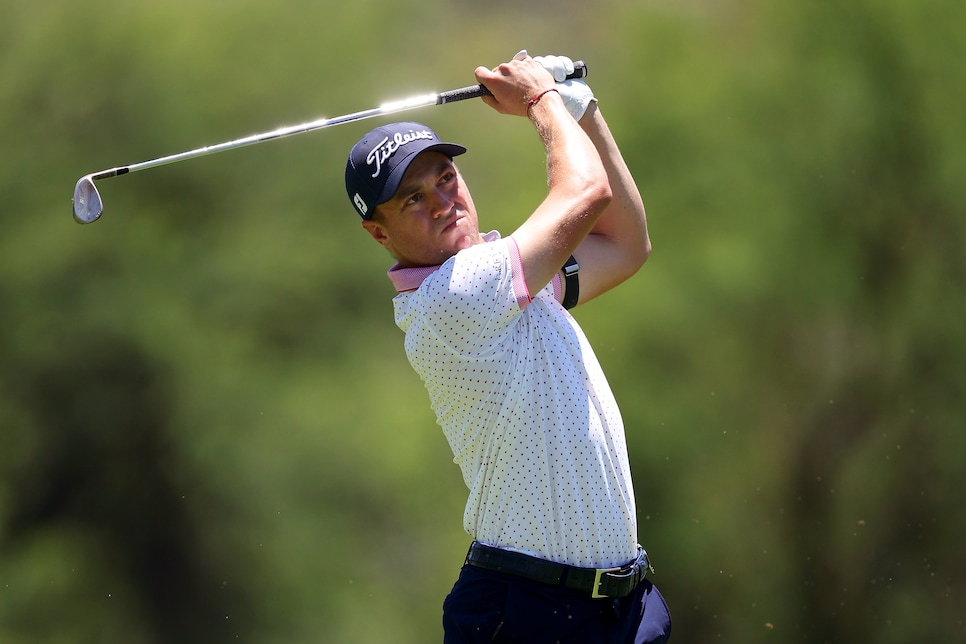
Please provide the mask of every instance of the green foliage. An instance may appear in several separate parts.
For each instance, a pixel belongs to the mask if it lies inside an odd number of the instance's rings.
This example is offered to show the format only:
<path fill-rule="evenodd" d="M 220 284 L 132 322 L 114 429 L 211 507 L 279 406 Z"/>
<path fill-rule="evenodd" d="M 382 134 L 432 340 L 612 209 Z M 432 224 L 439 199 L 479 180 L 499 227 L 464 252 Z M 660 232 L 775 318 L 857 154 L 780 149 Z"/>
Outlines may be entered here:
<path fill-rule="evenodd" d="M 465 489 L 392 323 L 389 257 L 362 233 L 341 189 L 345 153 L 371 123 L 355 124 L 98 183 L 107 207 L 102 221 L 82 228 L 69 220 L 71 186 L 83 174 L 306 120 L 365 109 L 388 99 L 471 84 L 474 66 L 498 64 L 521 48 L 585 58 L 601 106 L 644 193 L 655 251 L 640 275 L 578 312 L 622 404 L 636 480 L 641 533 L 675 617 L 675 641 L 956 641 L 964 635 L 963 486 L 966 238 L 961 177 L 966 170 L 962 25 L 966 6 L 944 0 L 835 3 L 576 3 L 358 2 L 332 8 L 310 2 L 69 2 L 7 3 L 0 32 L 0 202 L 0 642 L 422 642 L 440 639 L 439 610 L 468 544 L 461 520 Z M 544 195 L 544 162 L 530 126 L 471 102 L 411 113 L 472 151 L 460 160 L 486 227 L 509 231 Z"/>

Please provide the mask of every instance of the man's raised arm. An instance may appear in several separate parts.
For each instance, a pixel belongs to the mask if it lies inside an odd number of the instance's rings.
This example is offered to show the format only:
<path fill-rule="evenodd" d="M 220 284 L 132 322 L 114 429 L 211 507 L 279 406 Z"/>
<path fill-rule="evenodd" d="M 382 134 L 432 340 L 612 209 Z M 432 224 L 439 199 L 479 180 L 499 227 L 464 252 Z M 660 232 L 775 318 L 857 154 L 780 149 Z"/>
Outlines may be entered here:
<path fill-rule="evenodd" d="M 481 67 L 476 70 L 477 79 L 489 89 L 493 96 L 483 97 L 487 104 L 502 113 L 530 117 L 547 152 L 548 196 L 511 236 L 518 246 L 528 289 L 531 295 L 542 289 L 555 275 L 578 246 L 592 230 L 611 200 L 611 191 L 607 171 L 591 139 L 568 112 L 554 79 L 546 69 L 532 58 L 522 53 L 512 60 L 491 70 Z"/>

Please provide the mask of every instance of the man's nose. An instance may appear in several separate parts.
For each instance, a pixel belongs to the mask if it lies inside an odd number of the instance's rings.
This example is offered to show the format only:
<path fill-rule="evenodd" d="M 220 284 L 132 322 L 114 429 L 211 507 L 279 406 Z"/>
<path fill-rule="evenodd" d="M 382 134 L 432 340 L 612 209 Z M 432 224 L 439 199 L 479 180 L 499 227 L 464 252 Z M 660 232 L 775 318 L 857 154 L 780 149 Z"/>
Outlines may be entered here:
<path fill-rule="evenodd" d="M 453 202 L 449 195 L 444 191 L 439 189 L 434 189 L 431 196 L 432 217 L 436 218 L 447 215 L 452 210 Z"/>

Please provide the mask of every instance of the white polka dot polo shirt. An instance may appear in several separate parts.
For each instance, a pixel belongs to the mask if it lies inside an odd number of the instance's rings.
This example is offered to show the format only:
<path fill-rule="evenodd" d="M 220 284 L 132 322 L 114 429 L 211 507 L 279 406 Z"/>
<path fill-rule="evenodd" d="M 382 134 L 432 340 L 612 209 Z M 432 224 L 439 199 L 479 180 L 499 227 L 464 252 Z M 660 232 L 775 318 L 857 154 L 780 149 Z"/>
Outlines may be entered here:
<path fill-rule="evenodd" d="M 512 238 L 502 239 L 495 232 L 486 234 L 487 242 L 462 251 L 438 267 L 390 270 L 390 276 L 399 292 L 394 301 L 396 323 L 405 333 L 405 348 L 409 361 L 424 383 L 433 408 L 469 490 L 463 526 L 472 537 L 482 543 L 581 567 L 607 567 L 621 565 L 636 557 L 636 511 L 621 416 L 605 376 L 582 330 L 559 303 L 552 283 L 531 299 L 525 285 L 519 253 Z"/>

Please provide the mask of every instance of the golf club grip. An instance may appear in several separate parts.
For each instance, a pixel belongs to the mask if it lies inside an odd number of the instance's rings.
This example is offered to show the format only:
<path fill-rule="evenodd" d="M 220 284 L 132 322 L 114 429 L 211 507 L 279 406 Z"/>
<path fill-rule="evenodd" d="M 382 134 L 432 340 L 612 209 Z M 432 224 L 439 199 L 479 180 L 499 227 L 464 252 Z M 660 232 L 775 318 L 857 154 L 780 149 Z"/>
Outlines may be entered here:
<path fill-rule="evenodd" d="M 436 105 L 439 105 L 474 98 L 482 97 L 490 93 L 484 85 L 478 84 L 448 91 L 440 93 L 437 97 Z M 566 79 L 579 79 L 588 76 L 588 69 L 583 60 L 574 61 L 574 72 L 568 75 Z"/>

